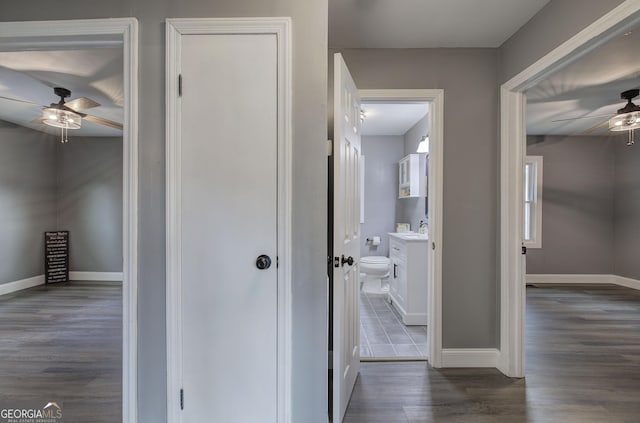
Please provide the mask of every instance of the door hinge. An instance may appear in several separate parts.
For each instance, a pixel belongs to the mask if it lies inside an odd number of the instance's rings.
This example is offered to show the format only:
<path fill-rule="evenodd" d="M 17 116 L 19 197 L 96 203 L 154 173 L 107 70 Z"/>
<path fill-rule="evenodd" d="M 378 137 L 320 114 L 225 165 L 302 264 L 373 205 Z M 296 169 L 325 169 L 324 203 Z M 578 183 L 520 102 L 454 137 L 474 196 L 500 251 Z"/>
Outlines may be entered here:
<path fill-rule="evenodd" d="M 184 410 L 184 390 L 182 389 L 180 389 L 180 406 L 181 410 Z"/>
<path fill-rule="evenodd" d="M 527 248 L 526 246 L 522 246 L 522 255 L 526 255 L 527 253 Z"/>
<path fill-rule="evenodd" d="M 182 76 L 180 73 L 178 76 L 178 96 L 182 97 Z"/>
<path fill-rule="evenodd" d="M 329 157 L 332 156 L 333 152 L 333 144 L 332 140 L 327 140 L 327 154 Z"/>
<path fill-rule="evenodd" d="M 279 258 L 280 257 L 276 256 L 276 268 L 279 268 Z"/>

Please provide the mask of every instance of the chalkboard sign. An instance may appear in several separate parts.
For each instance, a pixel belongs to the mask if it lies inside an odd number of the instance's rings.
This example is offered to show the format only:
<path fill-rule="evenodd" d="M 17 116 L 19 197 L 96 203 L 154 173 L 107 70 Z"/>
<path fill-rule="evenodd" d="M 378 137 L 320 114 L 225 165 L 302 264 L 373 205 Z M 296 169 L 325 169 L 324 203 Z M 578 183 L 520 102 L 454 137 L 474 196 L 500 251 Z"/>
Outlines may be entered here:
<path fill-rule="evenodd" d="M 65 282 L 69 280 L 69 231 L 49 231 L 45 233 L 45 282 L 48 284 L 52 283 Z"/>

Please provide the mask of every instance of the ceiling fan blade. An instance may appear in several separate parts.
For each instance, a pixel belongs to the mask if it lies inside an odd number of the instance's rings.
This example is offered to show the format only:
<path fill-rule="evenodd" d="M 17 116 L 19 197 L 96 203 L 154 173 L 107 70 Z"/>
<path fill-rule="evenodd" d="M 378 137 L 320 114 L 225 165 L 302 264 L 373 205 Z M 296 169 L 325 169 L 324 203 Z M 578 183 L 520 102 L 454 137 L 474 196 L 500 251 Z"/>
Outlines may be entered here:
<path fill-rule="evenodd" d="M 569 121 L 583 119 L 599 118 L 604 117 L 610 117 L 613 115 L 611 114 L 605 114 L 601 115 L 585 116 L 571 118 L 561 119 L 552 120 L 552 122 L 556 122 Z"/>
<path fill-rule="evenodd" d="M 1 96 L 0 96 L 1 99 L 5 99 L 7 100 L 19 102 L 27 104 L 35 105 L 41 107 L 45 107 L 37 103 L 29 101 L 9 97 Z"/>
<path fill-rule="evenodd" d="M 117 122 L 102 118 L 90 115 L 87 115 L 82 118 L 85 120 L 106 126 L 116 129 L 121 130 L 123 129 L 123 125 Z"/>
<path fill-rule="evenodd" d="M 607 120 L 604 121 L 582 132 L 581 135 L 587 135 L 591 134 L 604 127 L 607 126 L 609 121 Z"/>
<path fill-rule="evenodd" d="M 100 106 L 100 104 L 90 99 L 85 97 L 81 97 L 67 102 L 65 102 L 65 106 L 76 111 L 85 110 L 96 107 Z"/>

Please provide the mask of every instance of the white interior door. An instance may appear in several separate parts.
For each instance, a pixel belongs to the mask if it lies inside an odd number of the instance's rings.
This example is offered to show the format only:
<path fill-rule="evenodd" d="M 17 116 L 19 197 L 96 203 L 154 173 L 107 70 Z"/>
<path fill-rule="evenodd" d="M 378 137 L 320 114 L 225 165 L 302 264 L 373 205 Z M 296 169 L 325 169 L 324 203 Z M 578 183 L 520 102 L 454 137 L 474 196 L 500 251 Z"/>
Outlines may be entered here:
<path fill-rule="evenodd" d="M 251 423 L 275 423 L 277 419 L 277 355 L 278 301 L 277 247 L 278 85 L 277 38 L 275 34 L 182 35 L 180 44 L 182 87 L 179 174 L 180 286 L 181 381 L 184 397 L 180 420 L 185 423 L 220 422 Z M 271 266 L 262 270 L 268 260 L 256 261 L 261 254 L 271 259 Z"/>
<path fill-rule="evenodd" d="M 359 299 L 360 219 L 360 199 L 361 195 L 360 176 L 361 157 L 360 120 L 360 101 L 358 91 L 340 53 L 334 55 L 334 146 L 333 150 L 334 172 L 333 249 L 334 253 L 333 276 L 333 423 L 342 422 L 360 367 Z"/>

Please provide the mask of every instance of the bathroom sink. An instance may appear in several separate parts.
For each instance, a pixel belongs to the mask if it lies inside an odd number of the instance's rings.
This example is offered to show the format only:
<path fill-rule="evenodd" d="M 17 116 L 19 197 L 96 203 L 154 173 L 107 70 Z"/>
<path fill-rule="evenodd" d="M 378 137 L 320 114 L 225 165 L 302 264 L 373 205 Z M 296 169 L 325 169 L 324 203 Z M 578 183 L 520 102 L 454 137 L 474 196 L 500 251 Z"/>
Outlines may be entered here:
<path fill-rule="evenodd" d="M 428 236 L 425 234 L 410 233 L 408 234 L 403 234 L 402 236 L 409 239 L 416 239 L 425 238 Z"/>
<path fill-rule="evenodd" d="M 396 236 L 403 239 L 408 240 L 422 240 L 422 239 L 426 240 L 428 239 L 428 235 L 426 234 L 422 234 L 413 232 L 409 232 L 407 233 L 395 233 Z"/>

